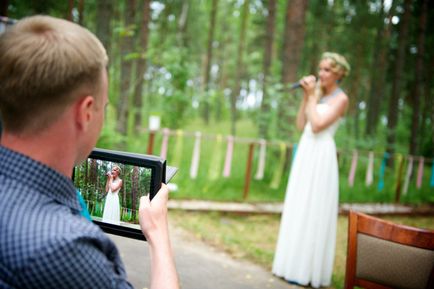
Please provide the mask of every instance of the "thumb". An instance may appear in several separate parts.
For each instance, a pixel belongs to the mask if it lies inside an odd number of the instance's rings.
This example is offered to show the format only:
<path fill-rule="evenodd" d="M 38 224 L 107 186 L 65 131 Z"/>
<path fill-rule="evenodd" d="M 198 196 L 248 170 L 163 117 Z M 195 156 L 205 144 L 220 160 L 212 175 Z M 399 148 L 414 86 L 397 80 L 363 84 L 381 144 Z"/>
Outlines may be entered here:
<path fill-rule="evenodd" d="M 139 209 L 141 209 L 145 208 L 150 207 L 150 198 L 149 194 L 145 196 L 142 196 L 140 199 Z"/>

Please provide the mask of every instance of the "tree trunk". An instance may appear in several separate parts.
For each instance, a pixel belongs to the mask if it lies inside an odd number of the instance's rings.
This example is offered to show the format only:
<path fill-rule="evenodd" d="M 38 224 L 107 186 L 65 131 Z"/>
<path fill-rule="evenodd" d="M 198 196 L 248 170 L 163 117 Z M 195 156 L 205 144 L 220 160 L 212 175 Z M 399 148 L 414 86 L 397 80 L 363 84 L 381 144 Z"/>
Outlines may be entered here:
<path fill-rule="evenodd" d="M 128 55 L 133 51 L 133 35 L 129 32 L 133 29 L 135 14 L 135 0 L 126 0 L 126 6 L 124 15 L 125 25 L 125 31 L 121 40 L 121 67 L 120 96 L 117 107 L 118 114 L 117 131 L 126 137 L 128 130 L 129 103 L 130 97 L 130 83 L 132 68 L 132 60 L 127 59 Z"/>
<path fill-rule="evenodd" d="M 242 77 L 244 72 L 243 67 L 243 57 L 245 46 L 247 26 L 247 21 L 249 13 L 249 0 L 245 0 L 242 8 L 241 17 L 241 23 L 240 36 L 238 48 L 236 73 L 235 87 L 231 94 L 231 134 L 234 135 L 236 134 L 236 123 L 237 119 L 236 102 L 239 97 L 241 89 L 241 85 Z"/>
<path fill-rule="evenodd" d="M 84 16 L 84 0 L 79 0 L 78 9 L 79 16 L 79 20 L 78 21 L 79 25 L 83 26 Z"/>
<path fill-rule="evenodd" d="M 136 201 L 138 194 L 138 186 L 139 174 L 139 170 L 137 166 L 134 166 L 133 169 L 132 180 L 131 184 L 132 202 L 132 211 L 133 219 L 134 221 L 136 217 L 137 199 Z"/>
<path fill-rule="evenodd" d="M 68 10 L 66 19 L 72 22 L 73 22 L 73 12 L 74 4 L 74 0 L 68 0 Z"/>
<path fill-rule="evenodd" d="M 277 4 L 276 0 L 268 0 L 268 14 L 266 27 L 265 42 L 264 62 L 263 73 L 263 92 L 262 96 L 261 109 L 259 121 L 259 135 L 263 138 L 267 138 L 270 119 L 270 101 L 269 96 L 267 91 L 268 87 L 268 78 L 272 61 L 273 55 L 274 32 L 275 30 L 276 8 Z"/>
<path fill-rule="evenodd" d="M 134 105 L 134 127 L 136 132 L 139 132 L 142 124 L 142 96 L 144 79 L 144 75 L 146 71 L 146 56 L 147 51 L 149 34 L 150 10 L 150 0 L 143 0 L 143 9 L 142 22 L 140 26 L 139 33 L 139 51 L 141 52 L 141 56 L 137 61 L 137 67 L 136 65 L 137 73 L 137 79 L 135 83 L 134 97 L 133 101 Z"/>
<path fill-rule="evenodd" d="M 182 5 L 181 12 L 178 23 L 178 30 L 177 34 L 178 42 L 182 48 L 187 46 L 187 38 L 186 36 L 188 19 L 189 7 L 189 2 L 187 1 L 182 1 Z"/>
<path fill-rule="evenodd" d="M 426 141 L 425 138 L 420 142 L 423 143 L 428 142 L 428 144 L 434 144 L 434 125 L 432 125 L 434 122 L 434 99 L 433 90 L 432 86 L 428 85 L 428 83 L 434 83 L 434 56 L 430 55 L 430 59 L 426 62 L 426 66 L 424 70 L 425 78 L 424 97 L 424 101 L 422 121 L 421 127 L 420 131 L 424 133 L 422 134 L 430 140 Z M 426 156 L 432 157 L 432 148 L 429 148 L 430 153 Z M 431 47 L 428 47 L 427 51 L 430 51 Z M 427 125 L 429 132 L 425 133 L 427 129 Z M 426 150 L 420 154 L 424 153 L 426 154 Z"/>
<path fill-rule="evenodd" d="M 351 87 L 350 92 L 351 90 L 351 102 L 348 111 L 349 115 L 351 115 L 353 123 L 353 127 L 354 129 L 353 134 L 356 140 L 359 138 L 359 112 L 358 105 L 360 101 L 361 89 L 362 89 L 361 82 L 361 73 L 360 68 L 362 67 L 363 55 L 362 46 L 360 45 L 356 45 L 355 52 L 355 63 L 353 63 L 352 78 Z M 350 124 L 351 122 L 347 123 Z"/>
<path fill-rule="evenodd" d="M 305 23 L 306 13 L 308 5 L 308 1 L 298 0 L 288 0 L 287 3 L 286 16 L 284 32 L 284 37 L 282 63 L 282 84 L 285 86 L 297 80 L 297 69 L 298 71 L 302 51 L 304 43 L 305 31 Z M 279 105 L 278 114 L 279 119 L 278 124 L 278 129 L 283 135 L 287 136 L 289 132 L 289 128 L 288 124 L 294 124 L 294 116 L 288 115 L 288 107 L 295 107 L 296 105 L 290 97 L 286 94 L 282 101 L 281 105 Z"/>
<path fill-rule="evenodd" d="M 86 193 L 86 197 L 89 199 L 92 195 L 93 194 L 89 194 L 88 187 L 88 183 L 89 167 L 89 160 L 87 159 L 85 160 L 84 177 L 84 186 Z"/>
<path fill-rule="evenodd" d="M 91 159 L 89 176 L 90 188 L 92 190 L 91 195 L 93 195 L 95 194 L 97 199 L 101 198 L 100 197 L 100 195 L 102 195 L 106 192 L 103 192 L 97 191 L 97 186 L 96 188 L 97 180 L 97 162 L 95 159 Z"/>
<path fill-rule="evenodd" d="M 218 99 L 215 110 L 215 116 L 217 121 L 221 121 L 223 113 L 223 109 L 225 102 L 225 97 L 224 92 L 227 87 L 228 77 L 228 72 L 226 59 L 227 55 L 226 56 L 228 44 L 232 42 L 232 37 L 233 37 L 230 33 L 226 33 L 229 28 L 227 21 L 222 21 L 222 26 L 221 28 L 222 34 L 221 38 L 219 42 L 219 48 L 217 51 L 218 61 L 217 59 L 219 69 L 218 82 L 218 88 L 219 92 L 217 96 Z M 225 16 L 227 12 L 228 13 L 227 9 L 222 11 Z"/>
<path fill-rule="evenodd" d="M 282 68 L 282 84 L 288 84 L 297 80 L 297 72 L 299 65 L 304 42 L 305 32 L 305 18 L 308 5 L 308 1 L 300 0 L 288 0 L 287 5 L 285 26 Z"/>
<path fill-rule="evenodd" d="M 411 104 L 413 109 L 412 116 L 412 122 L 411 129 L 409 153 L 413 155 L 417 154 L 419 151 L 419 137 L 420 133 L 419 129 L 420 119 L 420 100 L 421 92 L 424 86 L 423 72 L 425 53 L 425 37 L 427 17 L 427 12 L 428 0 L 423 0 L 420 9 L 419 25 L 418 34 L 416 69 L 415 74 L 415 79 L 412 99 Z"/>
<path fill-rule="evenodd" d="M 96 11 L 96 34 L 104 46 L 106 50 L 108 55 L 110 56 L 111 48 L 111 39 L 112 33 L 111 25 L 111 20 L 113 16 L 113 0 L 97 0 L 96 5 L 97 6 Z"/>
<path fill-rule="evenodd" d="M 207 55 L 205 61 L 205 68 L 204 81 L 203 79 L 204 85 L 204 92 L 207 98 L 204 102 L 204 120 L 206 124 L 209 124 L 210 114 L 209 86 L 210 79 L 210 75 L 213 53 L 213 46 L 215 30 L 216 17 L 218 9 L 218 0 L 212 0 L 212 6 L 210 14 L 210 20 L 208 32 Z"/>
<path fill-rule="evenodd" d="M 353 19 L 351 32 L 352 31 L 354 35 L 353 41 L 354 49 L 352 69 L 351 82 L 349 94 L 351 95 L 351 100 L 349 104 L 349 114 L 353 123 L 353 134 L 356 140 L 359 139 L 360 113 L 359 105 L 363 100 L 366 88 L 363 70 L 365 60 L 364 56 L 369 54 L 368 47 L 365 45 L 366 39 L 370 37 L 370 32 L 365 24 L 370 20 L 370 16 L 368 3 L 365 1 L 359 1 L 354 5 L 357 12 Z M 352 122 L 346 122 L 349 124 Z"/>
<path fill-rule="evenodd" d="M 408 34 L 409 24 L 411 13 L 411 0 L 405 0 L 404 5 L 404 13 L 401 24 L 398 39 L 398 49 L 396 57 L 396 65 L 394 71 L 394 76 L 392 86 L 392 90 L 389 104 L 388 121 L 387 125 L 388 129 L 387 142 L 387 151 L 392 154 L 395 150 L 396 128 L 398 120 L 398 107 L 402 85 L 401 87 L 401 83 L 403 83 L 402 74 L 405 62 L 406 52 L 406 46 L 408 42 Z"/>
<path fill-rule="evenodd" d="M 318 70 L 318 66 L 319 58 L 324 49 L 328 35 L 327 30 L 328 26 L 333 26 L 333 18 L 331 14 L 331 9 L 328 4 L 327 0 L 323 0 L 321 1 L 317 1 L 311 2 L 309 9 L 313 15 L 314 20 L 312 26 L 307 28 L 312 30 L 311 37 L 314 37 L 310 51 L 309 56 L 309 73 L 316 74 Z"/>
<path fill-rule="evenodd" d="M 374 60 L 372 64 L 372 73 L 370 90 L 369 99 L 367 103 L 367 108 L 366 135 L 375 136 L 380 114 L 381 104 L 385 96 L 385 91 L 387 67 L 387 61 L 388 45 L 390 38 L 392 26 L 392 17 L 393 5 L 388 12 L 388 23 L 384 23 L 383 16 L 383 6 L 379 18 L 380 16 L 379 26 L 377 30 L 374 53 Z"/>
<path fill-rule="evenodd" d="M 9 0 L 4 0 L 0 1 L 0 16 L 8 17 L 6 16 L 8 16 L 8 12 Z"/>

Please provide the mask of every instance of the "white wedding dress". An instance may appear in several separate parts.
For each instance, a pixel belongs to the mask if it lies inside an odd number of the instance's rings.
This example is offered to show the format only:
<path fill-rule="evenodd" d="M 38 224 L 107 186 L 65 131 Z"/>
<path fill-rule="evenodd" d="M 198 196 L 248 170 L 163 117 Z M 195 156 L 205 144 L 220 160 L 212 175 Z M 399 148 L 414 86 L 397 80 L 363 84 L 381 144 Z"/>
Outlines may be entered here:
<path fill-rule="evenodd" d="M 313 133 L 310 123 L 306 124 L 293 162 L 286 193 L 275 255 L 272 270 L 274 274 L 291 282 L 314 287 L 330 286 L 335 253 L 336 234 L 338 207 L 338 166 L 334 136 L 339 124 L 339 119 L 319 133 Z M 330 106 L 324 102 L 317 105 L 317 110 L 320 115 L 326 113 Z"/>
<path fill-rule="evenodd" d="M 115 186 L 122 180 L 119 178 L 117 178 L 111 182 L 113 183 L 109 185 L 109 190 L 106 197 L 105 203 L 102 220 L 103 222 L 110 223 L 118 225 L 120 224 L 120 209 L 119 198 L 118 191 L 119 193 L 121 187 L 118 188 L 118 190 L 114 191 L 111 190 L 112 185 Z"/>

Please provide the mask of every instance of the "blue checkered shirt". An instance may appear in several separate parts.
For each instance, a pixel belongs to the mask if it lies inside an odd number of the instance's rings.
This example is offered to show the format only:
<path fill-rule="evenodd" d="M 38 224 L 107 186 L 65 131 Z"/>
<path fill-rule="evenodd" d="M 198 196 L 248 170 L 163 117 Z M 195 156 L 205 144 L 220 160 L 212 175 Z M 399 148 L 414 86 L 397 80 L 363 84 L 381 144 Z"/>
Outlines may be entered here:
<path fill-rule="evenodd" d="M 99 228 L 80 215 L 81 208 L 76 196 L 76 191 L 71 180 L 48 167 L 27 157 L 0 146 L 0 288 L 129 288 L 133 287 L 126 280 L 126 273 L 118 252 L 114 244 Z"/>

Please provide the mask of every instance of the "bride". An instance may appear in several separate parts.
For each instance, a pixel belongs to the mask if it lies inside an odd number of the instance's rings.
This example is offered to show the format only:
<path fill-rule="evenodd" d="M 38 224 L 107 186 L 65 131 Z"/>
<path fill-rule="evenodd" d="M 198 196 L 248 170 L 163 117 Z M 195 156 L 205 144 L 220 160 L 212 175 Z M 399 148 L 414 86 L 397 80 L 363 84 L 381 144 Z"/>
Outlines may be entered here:
<path fill-rule="evenodd" d="M 329 286 L 331 281 L 335 250 L 338 207 L 339 179 L 334 135 L 345 112 L 349 102 L 348 96 L 339 86 L 340 82 L 349 72 L 350 66 L 344 57 L 336 53 L 325 52 L 319 64 L 319 81 L 313 75 L 302 78 L 300 83 L 304 90 L 304 97 L 301 103 L 297 119 L 297 127 L 303 131 L 293 163 L 288 183 L 282 216 L 278 240 L 272 269 L 274 274 L 291 282 L 305 286 L 318 287 Z"/>
<path fill-rule="evenodd" d="M 118 193 L 122 186 L 122 179 L 119 177 L 121 173 L 120 167 L 115 165 L 111 172 L 107 173 L 107 178 L 105 190 L 107 193 L 102 220 L 104 222 L 120 225 L 120 210 L 119 197 Z"/>

